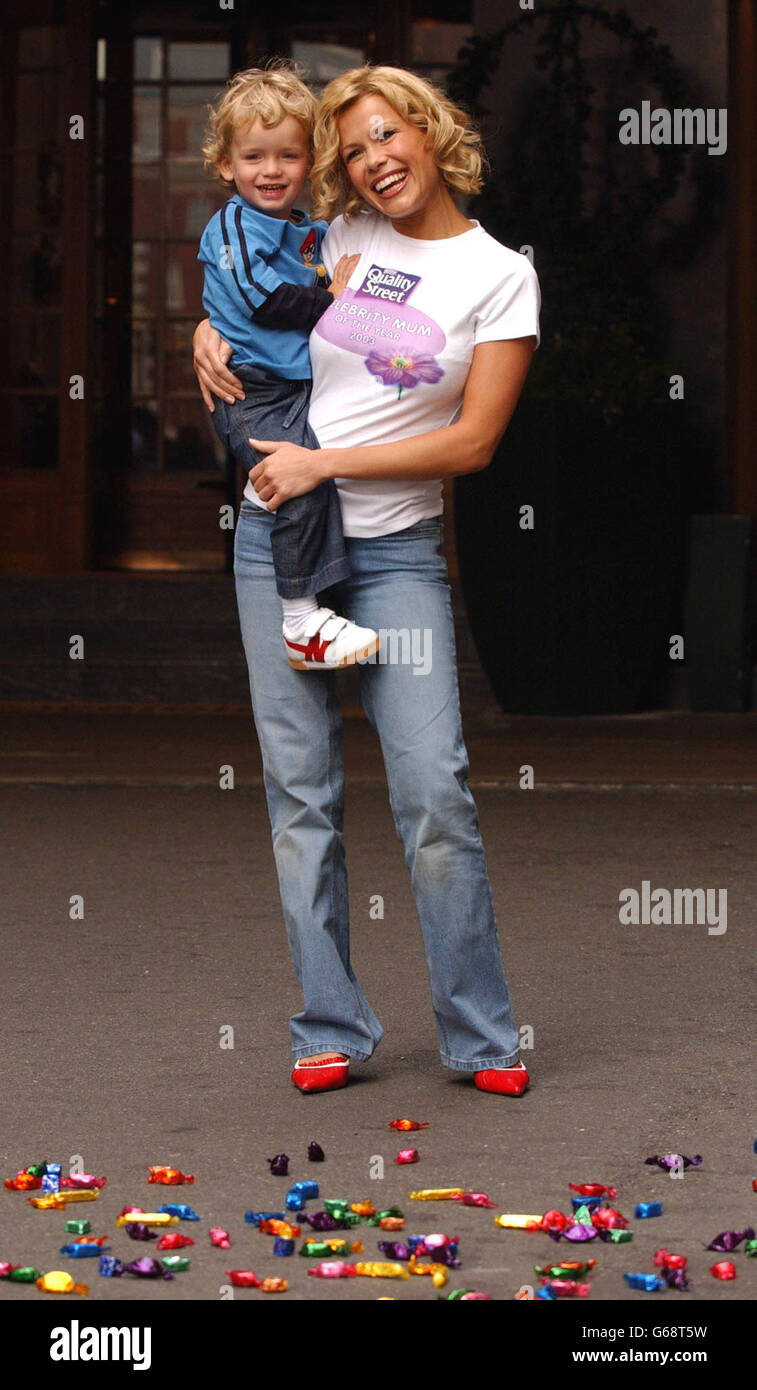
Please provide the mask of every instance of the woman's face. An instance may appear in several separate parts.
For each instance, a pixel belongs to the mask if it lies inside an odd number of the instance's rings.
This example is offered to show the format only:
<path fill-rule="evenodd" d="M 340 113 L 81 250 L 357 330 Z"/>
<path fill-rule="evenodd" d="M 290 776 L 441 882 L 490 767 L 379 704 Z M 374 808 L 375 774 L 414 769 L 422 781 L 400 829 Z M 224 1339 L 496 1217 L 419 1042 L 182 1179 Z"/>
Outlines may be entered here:
<path fill-rule="evenodd" d="M 439 194 L 441 183 L 440 173 L 426 145 L 427 133 L 404 119 L 380 96 L 367 96 L 356 102 L 341 114 L 337 121 L 341 154 L 351 182 L 365 203 L 395 220 L 419 213 Z"/>

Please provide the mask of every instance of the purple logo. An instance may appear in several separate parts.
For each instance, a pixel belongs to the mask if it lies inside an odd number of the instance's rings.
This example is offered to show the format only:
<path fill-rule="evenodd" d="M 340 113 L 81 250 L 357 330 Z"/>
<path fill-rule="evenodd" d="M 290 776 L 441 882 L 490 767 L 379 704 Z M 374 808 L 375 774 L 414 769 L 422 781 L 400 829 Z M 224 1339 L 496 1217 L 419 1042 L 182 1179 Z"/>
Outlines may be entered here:
<path fill-rule="evenodd" d="M 421 277 L 392 269 L 372 265 L 356 293 L 376 300 L 398 305 L 404 304 L 406 300 L 419 282 Z"/>

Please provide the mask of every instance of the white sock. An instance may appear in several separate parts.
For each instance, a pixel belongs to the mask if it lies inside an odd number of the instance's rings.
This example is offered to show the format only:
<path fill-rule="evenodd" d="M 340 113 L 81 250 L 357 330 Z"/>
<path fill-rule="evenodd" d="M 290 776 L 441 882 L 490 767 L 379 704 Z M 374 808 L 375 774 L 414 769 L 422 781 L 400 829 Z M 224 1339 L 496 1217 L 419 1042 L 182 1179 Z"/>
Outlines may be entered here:
<path fill-rule="evenodd" d="M 318 609 L 319 605 L 314 595 L 296 599 L 281 599 L 282 604 L 284 625 L 287 636 L 295 639 L 301 632 L 307 617 Z"/>

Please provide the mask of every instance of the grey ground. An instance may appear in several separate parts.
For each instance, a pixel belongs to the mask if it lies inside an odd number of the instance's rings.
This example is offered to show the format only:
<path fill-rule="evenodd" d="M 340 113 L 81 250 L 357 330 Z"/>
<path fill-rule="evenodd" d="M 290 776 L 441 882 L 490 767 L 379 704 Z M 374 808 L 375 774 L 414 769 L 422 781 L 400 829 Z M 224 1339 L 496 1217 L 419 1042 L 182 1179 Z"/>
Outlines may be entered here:
<path fill-rule="evenodd" d="M 373 736 L 363 722 L 347 722 L 347 831 L 355 969 L 387 1032 L 379 1049 L 344 1092 L 303 1098 L 290 1084 L 287 1018 L 301 1005 L 285 942 L 250 720 L 236 715 L 69 714 L 7 714 L 0 786 L 7 866 L 3 894 L 4 1052 L 2 1177 L 33 1161 L 82 1157 L 86 1168 L 109 1179 L 99 1203 L 74 1207 L 123 1259 L 154 1252 L 114 1230 L 121 1205 L 189 1201 L 204 1219 L 183 1229 L 195 1239 L 191 1270 L 166 1283 L 100 1278 L 95 1261 L 62 1258 L 65 1214 L 33 1210 L 22 1194 L 2 1192 L 1 1259 L 69 1270 L 90 1285 L 92 1299 L 218 1299 L 227 1268 L 244 1267 L 290 1279 L 289 1299 L 435 1299 L 429 1279 L 324 1281 L 307 1278 L 308 1260 L 272 1258 L 272 1242 L 242 1221 L 246 1208 L 277 1208 L 288 1181 L 270 1176 L 266 1158 L 284 1149 L 292 1158 L 290 1179 L 317 1177 L 323 1194 L 404 1207 L 407 1232 L 442 1230 L 460 1235 L 463 1264 L 447 1288 L 474 1287 L 506 1300 L 533 1277 L 533 1263 L 588 1254 L 598 1260 L 591 1300 L 647 1301 L 651 1295 L 627 1291 L 623 1270 L 652 1270 L 652 1253 L 660 1244 L 689 1256 L 693 1290 L 660 1296 L 681 1301 L 749 1299 L 757 1289 L 757 1261 L 736 1253 L 737 1283 L 719 1284 L 706 1271 L 717 1258 L 702 1248 L 721 1229 L 757 1224 L 753 981 L 757 808 L 756 718 L 677 715 L 615 720 L 503 720 L 469 733 L 472 775 L 491 872 L 505 962 L 520 1025 L 533 1027 L 532 1090 L 519 1100 L 484 1095 L 439 1062 L 419 932 Z M 410 1189 L 458 1185 L 487 1191 L 504 1212 L 570 1211 L 568 1181 L 603 1181 L 619 1188 L 615 1205 L 632 1218 L 636 1201 L 663 1200 L 662 1218 L 635 1222 L 632 1245 L 583 1247 L 493 1227 L 493 1212 L 409 1201 Z M 617 893 L 645 878 L 655 886 L 728 888 L 728 930 L 710 937 L 705 926 L 621 927 Z M 678 1181 L 643 1165 L 645 1156 L 672 1150 L 705 1156 L 703 1166 Z M 147 1167 L 171 1163 L 198 1176 L 194 1188 L 148 1187 Z M 386 1129 L 397 1115 L 431 1121 L 414 1140 Z M 206 1231 L 216 1223 L 231 1231 L 232 1251 L 210 1248 Z M 1 1282 L 0 1299 L 39 1300 L 35 1288 Z M 422 1161 L 410 1169 L 392 1164 L 399 1147 L 415 1142 Z M 518 767 L 534 764 L 537 790 L 518 790 Z M 218 790 L 218 767 L 234 764 L 236 790 Z M 69 921 L 69 896 L 84 894 L 84 922 Z M 362 1227 L 366 1258 L 377 1258 L 378 1231 Z M 323 1166 L 305 1161 L 310 1138 L 327 1151 Z M 369 899 L 384 895 L 384 920 L 369 918 Z M 234 1050 L 218 1046 L 223 1026 L 234 1026 Z M 383 1181 L 368 1176 L 375 1155 L 385 1160 Z M 265 1294 L 237 1290 L 238 1299 L 261 1300 Z"/>

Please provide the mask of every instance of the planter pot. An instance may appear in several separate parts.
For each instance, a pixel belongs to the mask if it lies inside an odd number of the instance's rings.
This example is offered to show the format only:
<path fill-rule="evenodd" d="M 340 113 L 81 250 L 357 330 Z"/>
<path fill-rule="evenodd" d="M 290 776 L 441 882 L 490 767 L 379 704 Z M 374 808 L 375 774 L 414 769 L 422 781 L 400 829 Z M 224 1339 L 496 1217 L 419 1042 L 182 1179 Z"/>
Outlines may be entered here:
<path fill-rule="evenodd" d="M 586 407 L 522 400 L 489 468 L 455 480 L 455 511 L 462 590 L 479 657 L 504 711 L 521 714 L 604 715 L 630 713 L 642 707 L 645 692 L 667 656 L 681 582 L 682 534 L 680 511 L 680 433 L 675 402 L 660 404 L 608 424 Z M 534 530 L 520 528 L 520 508 L 534 507 Z"/>

